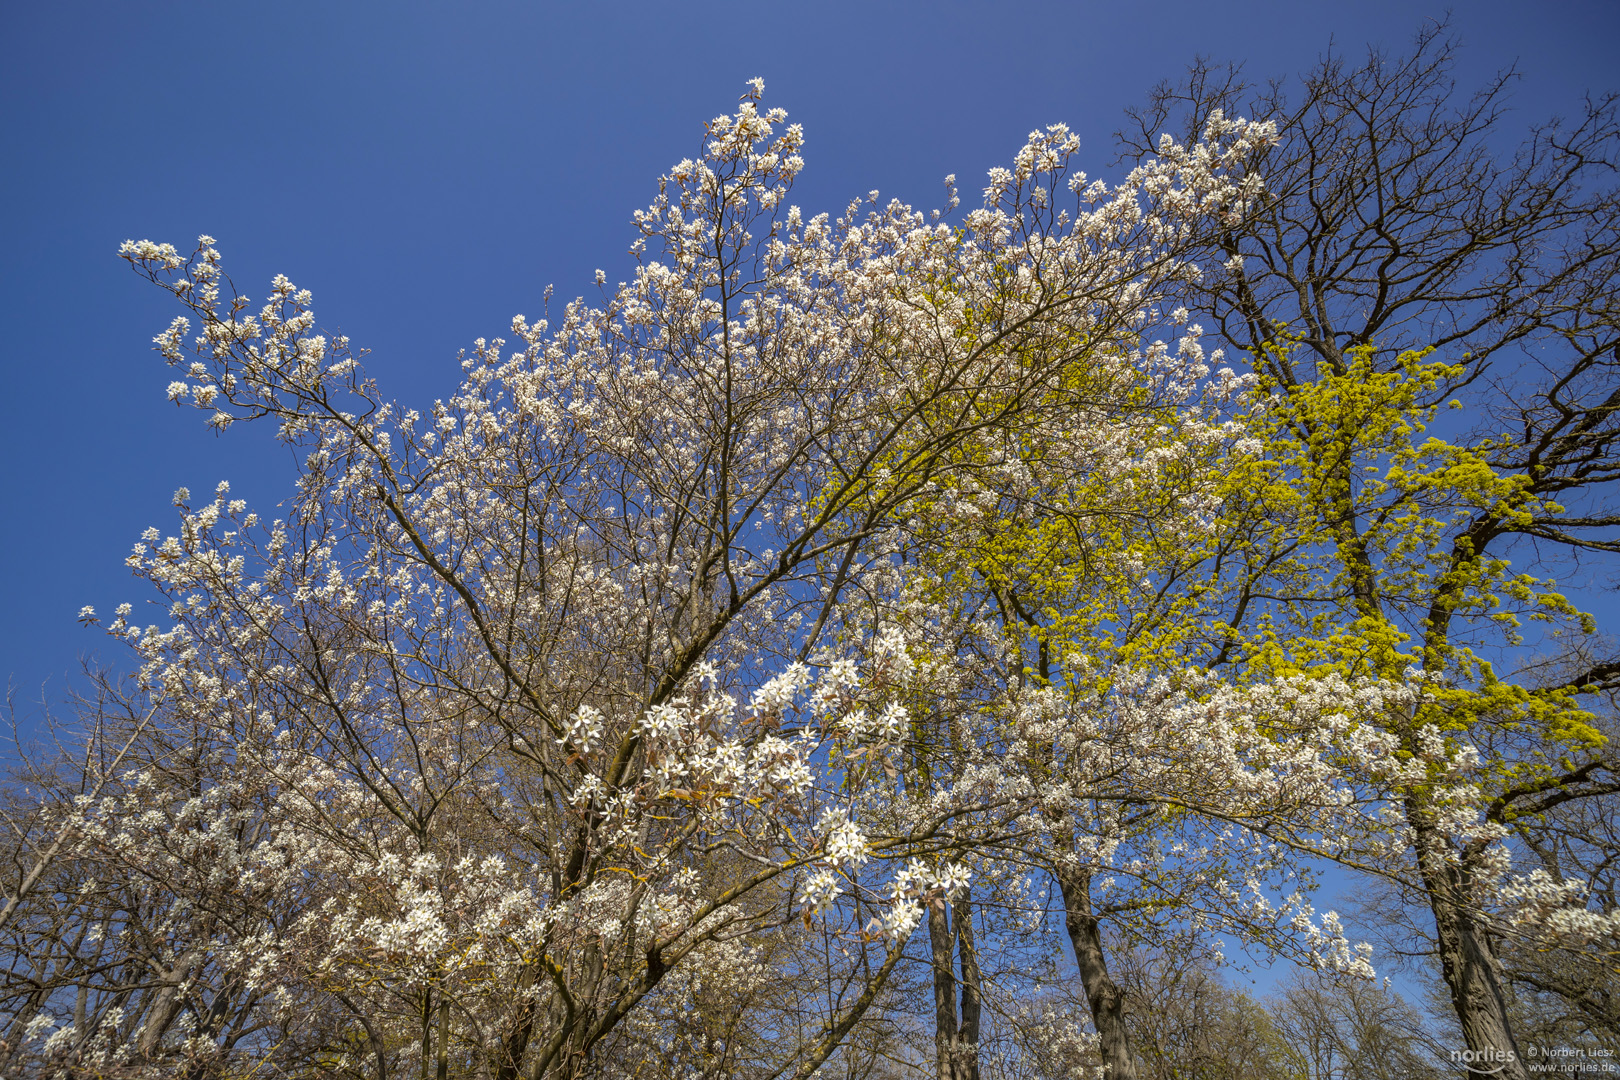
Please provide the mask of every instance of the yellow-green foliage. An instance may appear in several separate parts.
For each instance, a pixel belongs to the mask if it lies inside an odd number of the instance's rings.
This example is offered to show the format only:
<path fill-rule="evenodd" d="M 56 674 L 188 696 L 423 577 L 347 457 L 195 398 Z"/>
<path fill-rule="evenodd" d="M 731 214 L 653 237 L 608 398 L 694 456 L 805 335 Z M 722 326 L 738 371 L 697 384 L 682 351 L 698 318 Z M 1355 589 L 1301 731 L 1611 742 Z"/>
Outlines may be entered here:
<path fill-rule="evenodd" d="M 1588 630 L 1590 621 L 1546 580 L 1514 572 L 1509 561 L 1483 548 L 1487 541 L 1563 510 L 1531 493 L 1527 476 L 1499 472 L 1489 463 L 1491 441 L 1463 446 L 1431 435 L 1434 390 L 1461 375 L 1461 369 L 1432 360 L 1429 351 L 1403 352 L 1387 370 L 1375 368 L 1371 348 L 1351 351 L 1342 370 L 1293 387 L 1267 386 L 1248 422 L 1266 449 L 1232 469 L 1235 491 L 1255 493 L 1256 506 L 1271 517 L 1268 540 L 1275 550 L 1292 549 L 1273 572 L 1293 590 L 1272 607 L 1273 618 L 1254 642 L 1252 669 L 1263 676 L 1325 672 L 1398 679 L 1414 668 L 1430 677 L 1434 702 L 1413 719 L 1447 730 L 1463 730 L 1483 721 L 1524 726 L 1560 744 L 1587 744 L 1598 737 L 1567 692 L 1539 692 L 1499 679 L 1481 648 L 1518 645 L 1522 619 Z"/>
<path fill-rule="evenodd" d="M 1008 634 L 1032 654 L 1030 677 L 1095 684 L 1117 665 L 1176 667 L 1204 610 L 1200 589 L 1180 590 L 1175 569 L 1208 545 L 1205 523 L 1190 523 L 1177 500 L 1212 488 L 1218 465 L 1215 452 L 1188 435 L 1187 417 L 1174 405 L 1154 401 L 1148 388 L 1126 378 L 1118 355 L 1076 347 L 1052 387 L 1054 400 L 1070 396 L 1108 402 L 1117 456 L 1088 468 L 1050 469 L 1047 463 L 1067 452 L 1050 429 L 1034 428 L 1010 438 L 1002 431 L 960 449 L 965 458 L 987 464 L 994 455 L 1016 454 L 1036 480 L 1026 489 L 1011 492 L 975 484 L 972 470 L 955 472 L 919 511 L 918 519 L 950 530 L 922 548 L 922 561 L 936 602 L 963 595 L 992 596 Z M 1043 653 L 1047 662 L 1035 666 L 1034 656 Z"/>
<path fill-rule="evenodd" d="M 1504 780 L 1600 739 L 1570 692 L 1536 690 L 1499 677 L 1488 652 L 1520 645 L 1520 624 L 1538 620 L 1558 630 L 1590 629 L 1590 622 L 1549 581 L 1517 572 L 1485 542 L 1563 510 L 1529 491 L 1527 478 L 1492 468 L 1490 440 L 1463 445 L 1434 435 L 1435 396 L 1462 373 L 1421 350 L 1376 367 L 1371 348 L 1351 351 L 1341 369 L 1292 386 L 1264 383 L 1249 395 L 1241 423 L 1247 435 L 1220 455 L 1188 449 L 1176 410 L 1141 398 L 1129 429 L 1135 463 L 1000 499 L 977 522 L 963 516 L 961 482 L 936 497 L 952 530 L 928 555 L 936 599 L 965 592 L 994 597 L 1008 633 L 1031 660 L 1027 676 L 1096 689 L 1121 665 L 1165 670 L 1215 661 L 1241 681 L 1329 674 L 1402 680 L 1419 671 L 1430 687 L 1429 703 L 1411 717 L 1390 719 L 1410 736 L 1427 723 L 1455 733 L 1486 724 L 1540 750 L 1514 766 L 1504 754 L 1495 763 Z M 1167 498 L 1212 483 L 1222 506 L 1215 519 L 1196 528 L 1167 510 Z M 1085 380 L 1088 362 L 1081 350 L 1066 378 Z M 1036 462 L 1047 448 L 1027 443 L 1019 450 Z M 1273 370 L 1293 370 L 1287 355 L 1278 355 Z"/>

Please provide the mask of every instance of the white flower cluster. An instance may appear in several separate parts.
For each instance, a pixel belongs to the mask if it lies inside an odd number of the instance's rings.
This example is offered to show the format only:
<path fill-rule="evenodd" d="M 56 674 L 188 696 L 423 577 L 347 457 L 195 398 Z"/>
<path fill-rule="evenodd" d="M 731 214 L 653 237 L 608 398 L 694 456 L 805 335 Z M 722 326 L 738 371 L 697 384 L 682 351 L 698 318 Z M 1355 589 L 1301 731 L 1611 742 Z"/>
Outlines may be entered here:
<path fill-rule="evenodd" d="M 931 910 L 993 892 L 1019 928 L 1040 928 L 1047 898 L 1027 875 L 1035 864 L 1124 911 L 1152 912 L 1169 896 L 1193 932 L 1236 932 L 1258 947 L 1367 976 L 1368 953 L 1306 902 L 1312 856 L 1408 857 L 1396 798 L 1421 783 L 1448 860 L 1473 843 L 1517 919 L 1565 936 L 1615 933 L 1567 887 L 1511 871 L 1481 813 L 1480 756 L 1453 732 L 1396 730 L 1428 702 L 1426 683 L 1294 677 L 1238 687 L 1206 672 L 1126 671 L 1031 625 L 1049 617 L 968 576 L 1026 573 L 1018 558 L 946 567 L 916 556 L 945 533 L 1020 528 L 1046 513 L 1069 529 L 1138 530 L 1145 541 L 1051 570 L 1055 596 L 1152 606 L 1167 578 L 1145 550 L 1208 543 L 1224 491 L 1214 463 L 1264 449 L 1233 424 L 1231 405 L 1251 388 L 1163 297 L 1196 274 L 1180 257 L 1186 239 L 1241 215 L 1259 190 L 1243 166 L 1275 129 L 1211 115 L 1201 146 L 1173 143 L 1114 188 L 1070 167 L 1079 140 L 1061 124 L 1032 133 L 1010 168 L 991 171 L 983 204 L 952 221 L 870 193 L 833 217 L 788 204 L 804 135 L 754 84 L 735 113 L 710 122 L 700 159 L 678 162 L 636 218 L 635 271 L 600 295 L 473 343 L 457 393 L 419 413 L 380 400 L 347 340 L 318 335 L 310 295 L 278 276 L 261 306 L 231 292 L 210 237 L 187 259 L 167 245 L 131 241 L 121 253 L 188 308 L 155 341 L 177 376 L 165 392 L 218 426 L 270 417 L 300 454 L 301 484 L 286 519 L 264 524 L 223 486 L 201 507 L 182 489 L 176 530 L 145 534 L 127 564 L 167 598 L 169 625 L 134 627 L 126 604 L 107 627 L 137 651 L 140 683 L 178 747 L 62 817 L 82 860 L 103 860 L 156 912 L 175 957 L 206 935 L 208 962 L 292 1014 L 333 985 L 389 1048 L 419 1044 L 422 1000 L 444 993 L 469 1046 L 495 1032 L 538 1031 L 517 1058 L 577 1037 L 556 1026 L 581 1001 L 667 1053 L 708 1053 L 725 1038 L 680 1026 L 768 984 L 790 902 L 854 950 L 878 938 L 897 950 Z M 1090 1044 L 1073 1016 L 1031 1012 L 1067 1071 Z"/>

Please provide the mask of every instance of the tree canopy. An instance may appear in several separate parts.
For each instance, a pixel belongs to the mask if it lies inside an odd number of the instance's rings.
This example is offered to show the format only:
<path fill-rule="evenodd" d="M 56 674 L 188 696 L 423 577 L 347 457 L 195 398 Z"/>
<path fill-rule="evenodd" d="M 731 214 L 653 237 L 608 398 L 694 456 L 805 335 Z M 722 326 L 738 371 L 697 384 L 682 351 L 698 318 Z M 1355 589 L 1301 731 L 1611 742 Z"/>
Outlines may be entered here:
<path fill-rule="evenodd" d="M 63 753 L 26 761 L 9 793 L 0 1071 L 33 1076 L 659 1077 L 1366 1075 L 1439 1049 L 1410 1008 L 1367 983 L 1379 958 L 1311 897 L 1329 863 L 1376 881 L 1438 962 L 1466 1063 L 1526 1076 L 1520 1029 L 1614 1038 L 1604 986 L 1620 959 L 1612 876 L 1615 773 L 1602 705 L 1620 670 L 1546 566 L 1620 550 L 1611 500 L 1620 430 L 1612 102 L 1593 102 L 1576 125 L 1539 129 L 1509 161 L 1492 152 L 1502 86 L 1459 103 L 1434 36 L 1401 61 L 1323 62 L 1296 103 L 1204 65 L 1158 93 L 1121 144 L 1132 168 L 1115 186 L 1074 168 L 1078 140 L 1061 124 L 1037 131 L 967 213 L 858 198 L 833 217 L 790 201 L 804 136 L 754 83 L 636 215 L 631 278 L 474 343 L 457 393 L 423 413 L 389 399 L 350 340 L 322 332 L 309 294 L 280 276 L 258 301 L 236 292 L 216 243 L 126 242 L 120 254 L 184 310 L 155 341 L 175 375 L 166 394 L 218 429 L 268 425 L 299 462 L 296 494 L 277 518 L 230 497 L 176 492 L 177 527 L 147 531 L 127 564 L 161 599 L 158 621 L 84 611 L 134 656 L 133 675 L 94 680 Z M 1218 941 L 1309 968 L 1271 1008 L 1219 987 L 1207 951 Z"/>

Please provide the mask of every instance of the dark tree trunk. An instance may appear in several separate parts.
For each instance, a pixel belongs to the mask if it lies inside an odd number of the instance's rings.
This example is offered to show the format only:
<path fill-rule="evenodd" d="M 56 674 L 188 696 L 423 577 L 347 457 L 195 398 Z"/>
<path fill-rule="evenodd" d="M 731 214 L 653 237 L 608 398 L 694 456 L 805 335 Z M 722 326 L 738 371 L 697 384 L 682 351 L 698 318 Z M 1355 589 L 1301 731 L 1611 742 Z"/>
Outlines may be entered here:
<path fill-rule="evenodd" d="M 982 982 L 977 960 L 976 946 L 973 929 L 970 893 L 966 889 L 954 903 L 952 915 L 953 928 L 960 960 L 960 1016 L 955 1057 L 956 1080 L 979 1080 L 979 1041 Z"/>
<path fill-rule="evenodd" d="M 1443 975 L 1468 1049 L 1476 1056 L 1470 1077 L 1490 1076 L 1504 1080 L 1527 1080 L 1528 1075 L 1521 1059 L 1509 1019 L 1498 967 L 1489 940 L 1469 906 L 1469 869 L 1465 861 L 1461 866 L 1446 858 L 1447 841 L 1431 827 L 1420 823 L 1425 815 L 1408 800 L 1408 819 L 1414 826 L 1419 867 L 1436 926 L 1438 951 Z"/>
<path fill-rule="evenodd" d="M 535 1016 L 535 1000 L 525 993 L 518 1007 L 516 1020 L 511 1031 L 501 1040 L 495 1076 L 497 1080 L 518 1080 L 519 1069 L 532 1034 Z M 520 970 L 516 988 L 521 992 L 528 992 L 534 984 L 538 965 L 530 962 Z"/>
<path fill-rule="evenodd" d="M 1099 1047 L 1106 1080 L 1137 1080 L 1136 1063 L 1131 1052 L 1124 1019 L 1124 993 L 1108 974 L 1099 923 L 1092 910 L 1090 894 L 1090 874 L 1059 867 L 1056 874 L 1065 905 L 1065 924 L 1099 1037 Z"/>
<path fill-rule="evenodd" d="M 436 1080 L 448 1080 L 449 1076 L 448 1047 L 449 1035 L 449 998 L 441 988 L 438 1004 Z"/>
<path fill-rule="evenodd" d="M 970 895 L 966 891 L 951 905 L 941 898 L 930 900 L 927 906 L 931 956 L 933 966 L 936 1026 L 936 1080 L 979 1080 L 978 1052 L 982 983 L 976 956 L 972 926 Z M 960 1014 L 958 1010 L 958 985 L 960 989 Z M 956 972 L 959 959 L 960 975 Z"/>
<path fill-rule="evenodd" d="M 954 940 L 949 928 L 948 908 L 944 899 L 935 897 L 927 903 L 927 917 L 933 976 L 936 1030 L 935 1035 L 937 1080 L 957 1080 L 954 1064 L 954 1052 L 958 1034 L 954 965 Z"/>

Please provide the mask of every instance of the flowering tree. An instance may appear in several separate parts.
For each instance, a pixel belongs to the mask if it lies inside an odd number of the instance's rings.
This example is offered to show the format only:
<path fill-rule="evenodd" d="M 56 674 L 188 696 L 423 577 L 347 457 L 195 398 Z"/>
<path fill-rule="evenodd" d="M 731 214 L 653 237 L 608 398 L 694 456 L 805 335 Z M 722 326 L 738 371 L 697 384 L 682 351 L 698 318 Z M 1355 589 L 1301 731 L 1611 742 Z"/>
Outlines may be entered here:
<path fill-rule="evenodd" d="M 842 1046 L 882 993 L 918 923 L 964 892 L 967 854 L 1028 829 L 1028 779 L 1007 778 L 977 737 L 948 769 L 894 757 L 933 721 L 912 711 L 922 688 L 902 624 L 908 558 L 940 498 L 969 504 L 993 443 L 1070 446 L 1072 472 L 1121 473 L 1141 445 L 1135 396 L 1183 397 L 1185 357 L 1156 345 L 1158 291 L 1192 271 L 1176 254 L 1207 225 L 1239 213 L 1254 188 L 1227 175 L 1268 131 L 1217 117 L 1201 146 L 1172 144 L 1113 189 L 1068 169 L 1077 142 L 1061 126 L 1037 134 L 959 224 L 872 197 L 808 219 L 787 200 L 803 135 L 779 110 L 761 111 L 757 81 L 735 114 L 711 122 L 701 157 L 675 165 L 637 221 L 636 272 L 595 306 L 571 301 L 556 322 L 514 318 L 511 339 L 479 339 L 458 393 L 424 415 L 384 399 L 347 340 L 319 334 L 308 293 L 278 277 L 262 304 L 234 293 L 210 237 L 189 256 L 148 240 L 125 244 L 123 256 L 188 309 L 156 342 L 181 375 L 167 391 L 222 431 L 239 421 L 270 422 L 303 462 L 297 496 L 284 520 L 264 521 L 221 485 L 210 500 L 178 492 L 179 529 L 147 533 L 128 565 L 168 599 L 164 622 L 142 627 L 127 604 L 106 625 L 140 660 L 129 704 L 154 716 L 138 757 L 93 797 L 59 802 L 49 818 L 71 841 L 53 863 L 127 899 L 92 915 L 63 906 L 71 880 L 32 894 L 26 914 L 77 922 L 117 956 L 85 977 L 104 1008 L 64 1010 L 58 989 L 37 994 L 20 1040 L 42 1067 L 208 1072 L 244 1055 L 288 1074 L 574 1076 L 609 1067 L 738 1069 L 737 1014 L 705 1002 L 753 1002 L 780 1037 L 755 1048 L 772 1072 L 807 1077 Z M 792 1004 L 769 984 L 816 925 L 841 944 L 821 964 L 829 993 Z"/>
<path fill-rule="evenodd" d="M 1402 859 L 1431 922 L 1437 954 L 1468 1049 L 1505 1077 L 1523 1076 L 1493 944 L 1562 909 L 1566 931 L 1582 925 L 1572 893 L 1513 877 L 1506 862 L 1514 820 L 1539 818 L 1575 799 L 1612 793 L 1616 780 L 1582 701 L 1615 684 L 1620 667 L 1607 655 L 1551 684 L 1512 677 L 1510 652 L 1525 643 L 1521 623 L 1555 649 L 1581 641 L 1594 627 L 1558 590 L 1553 568 L 1620 551 L 1612 490 L 1620 469 L 1613 282 L 1620 260 L 1613 172 L 1620 136 L 1613 96 L 1588 100 L 1571 120 L 1535 127 L 1510 158 L 1496 151 L 1511 77 L 1503 74 L 1467 100 L 1454 93 L 1451 46 L 1434 26 L 1407 56 L 1371 55 L 1359 65 L 1333 55 L 1305 74 L 1292 100 L 1279 82 L 1257 93 L 1234 70 L 1198 65 L 1183 84 L 1162 86 L 1122 138 L 1126 158 L 1149 151 L 1158 132 L 1239 106 L 1278 122 L 1280 139 L 1250 162 L 1268 191 L 1251 216 L 1203 249 L 1204 261 L 1224 266 L 1182 293 L 1231 346 L 1248 351 L 1265 380 L 1269 419 L 1257 422 L 1267 449 L 1230 489 L 1226 512 L 1249 517 L 1201 566 L 1220 566 L 1219 583 L 1201 580 L 1196 655 L 1222 671 L 1255 663 L 1263 679 L 1298 670 L 1354 672 L 1423 682 L 1428 702 L 1386 714 L 1382 727 L 1416 766 L 1383 777 Z M 1591 925 L 1572 941 L 1606 933 Z"/>
<path fill-rule="evenodd" d="M 1282 672 L 1238 686 L 1188 666 L 1206 635 L 1210 589 L 1196 575 L 1222 565 L 1219 553 L 1248 535 L 1243 493 L 1265 451 L 1264 432 L 1250 384 L 1205 354 L 1193 325 L 1156 349 L 1173 376 L 1125 394 L 1104 456 L 1082 458 L 1084 443 L 1043 428 L 1030 443 L 1008 438 L 972 448 L 985 465 L 929 504 L 930 535 L 918 548 L 897 620 L 913 629 L 913 651 L 930 659 L 926 684 L 972 700 L 945 737 L 928 738 L 924 753 L 951 746 L 958 771 L 985 783 L 995 776 L 1032 809 L 1018 824 L 1018 861 L 1034 860 L 1050 872 L 1064 901 L 1063 921 L 1110 1077 L 1136 1075 L 1122 992 L 1107 971 L 1103 927 L 1110 923 L 1129 939 L 1159 944 L 1219 930 L 1251 946 L 1320 966 L 1371 974 L 1364 953 L 1351 950 L 1333 915 L 1317 921 L 1308 901 L 1313 859 L 1351 856 L 1355 842 L 1387 834 L 1380 777 L 1400 771 L 1397 742 L 1377 732 L 1385 710 L 1410 709 L 1420 696 L 1396 672 Z M 929 925 L 939 971 L 951 937 L 940 913 Z M 961 980 L 972 981 L 964 948 Z M 1095 373 L 1070 373 L 1074 385 Z"/>

